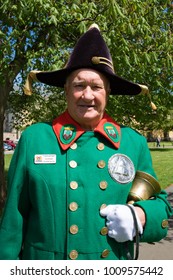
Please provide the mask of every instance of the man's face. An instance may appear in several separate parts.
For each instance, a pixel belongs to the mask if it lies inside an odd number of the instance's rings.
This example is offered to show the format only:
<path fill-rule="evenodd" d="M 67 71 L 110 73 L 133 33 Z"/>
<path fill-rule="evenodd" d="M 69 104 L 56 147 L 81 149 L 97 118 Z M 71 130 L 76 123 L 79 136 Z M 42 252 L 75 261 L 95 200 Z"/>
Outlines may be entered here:
<path fill-rule="evenodd" d="M 109 90 L 110 92 L 109 82 L 107 78 L 102 74 L 94 70 L 90 69 L 80 69 L 71 73 L 68 77 L 65 85 L 65 89 L 67 101 L 68 111 L 72 118 L 81 125 L 84 129 L 89 130 L 94 129 L 102 118 L 104 113 L 107 101 Z"/>

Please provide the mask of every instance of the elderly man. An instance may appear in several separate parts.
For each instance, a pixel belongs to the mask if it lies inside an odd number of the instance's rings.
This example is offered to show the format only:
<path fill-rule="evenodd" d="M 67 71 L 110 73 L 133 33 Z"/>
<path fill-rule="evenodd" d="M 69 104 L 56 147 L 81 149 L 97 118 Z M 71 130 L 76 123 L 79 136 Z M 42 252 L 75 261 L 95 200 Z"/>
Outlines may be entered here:
<path fill-rule="evenodd" d="M 138 173 L 149 176 L 154 185 L 158 185 L 152 165 L 151 157 L 144 137 L 130 128 L 122 126 L 105 113 L 106 106 L 109 94 L 124 94 L 135 95 L 141 93 L 141 86 L 117 76 L 114 72 L 111 56 L 98 28 L 94 26 L 87 31 L 78 41 L 65 68 L 52 72 L 30 72 L 29 81 L 36 79 L 46 84 L 64 88 L 67 100 L 67 110 L 50 123 L 41 123 L 35 124 L 26 129 L 22 135 L 11 162 L 8 180 L 8 196 L 0 228 L 0 258 L 5 259 L 86 260 L 108 260 L 127 259 L 133 255 L 134 243 L 137 238 L 142 242 L 150 242 L 157 241 L 166 236 L 168 227 L 167 219 L 171 214 L 171 208 L 166 199 L 166 193 L 157 189 L 156 193 L 152 194 L 152 198 L 137 201 L 132 205 L 127 204 L 130 190 Z M 30 89 L 27 82 L 25 90 L 28 94 Z"/>

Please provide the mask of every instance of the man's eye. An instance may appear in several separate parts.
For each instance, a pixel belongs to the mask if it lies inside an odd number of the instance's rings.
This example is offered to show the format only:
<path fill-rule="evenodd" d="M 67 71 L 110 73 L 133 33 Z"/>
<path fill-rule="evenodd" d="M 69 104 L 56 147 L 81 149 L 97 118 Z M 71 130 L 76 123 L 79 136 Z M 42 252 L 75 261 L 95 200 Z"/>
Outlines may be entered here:
<path fill-rule="evenodd" d="M 83 88 L 84 86 L 81 84 L 76 84 L 75 83 L 74 88 L 79 89 Z"/>
<path fill-rule="evenodd" d="M 98 85 L 94 85 L 96 86 L 93 86 L 93 90 L 100 90 L 101 88 L 102 87 Z"/>

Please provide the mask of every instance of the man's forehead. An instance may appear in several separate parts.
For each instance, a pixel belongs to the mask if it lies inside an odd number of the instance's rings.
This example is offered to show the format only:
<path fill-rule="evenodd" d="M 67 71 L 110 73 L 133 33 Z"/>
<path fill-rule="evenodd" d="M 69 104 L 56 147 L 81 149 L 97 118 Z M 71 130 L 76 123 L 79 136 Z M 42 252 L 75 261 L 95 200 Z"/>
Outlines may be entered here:
<path fill-rule="evenodd" d="M 97 81 L 106 81 L 106 80 L 108 81 L 106 77 L 106 76 L 101 73 L 97 71 L 92 69 L 85 68 L 83 69 L 79 69 L 74 71 L 70 74 L 68 78 L 72 81 L 84 81 L 90 79 L 88 80 Z"/>

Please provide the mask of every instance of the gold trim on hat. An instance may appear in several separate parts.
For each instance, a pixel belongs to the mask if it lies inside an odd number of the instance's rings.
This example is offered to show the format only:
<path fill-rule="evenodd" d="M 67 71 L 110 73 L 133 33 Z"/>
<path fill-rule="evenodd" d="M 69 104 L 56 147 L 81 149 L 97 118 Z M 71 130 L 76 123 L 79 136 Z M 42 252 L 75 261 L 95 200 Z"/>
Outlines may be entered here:
<path fill-rule="evenodd" d="M 34 70 L 30 72 L 27 77 L 25 84 L 23 88 L 25 95 L 32 95 L 32 85 L 33 81 L 39 81 L 36 76 L 37 72 L 38 73 L 43 71 L 40 71 Z"/>
<path fill-rule="evenodd" d="M 112 61 L 104 57 L 100 57 L 94 56 L 91 60 L 93 64 L 104 64 L 108 66 L 114 71 L 114 67 L 113 66 Z"/>
<path fill-rule="evenodd" d="M 94 23 L 92 24 L 91 25 L 88 29 L 89 30 L 93 28 L 95 28 L 99 30 L 100 32 L 100 29 L 98 25 L 99 24 Z"/>
<path fill-rule="evenodd" d="M 140 94 L 142 94 L 147 95 L 150 101 L 151 108 L 154 110 L 158 110 L 157 109 L 156 105 L 152 102 L 151 97 L 151 95 L 147 86 L 145 85 L 137 84 L 140 86 L 141 90 Z"/>

